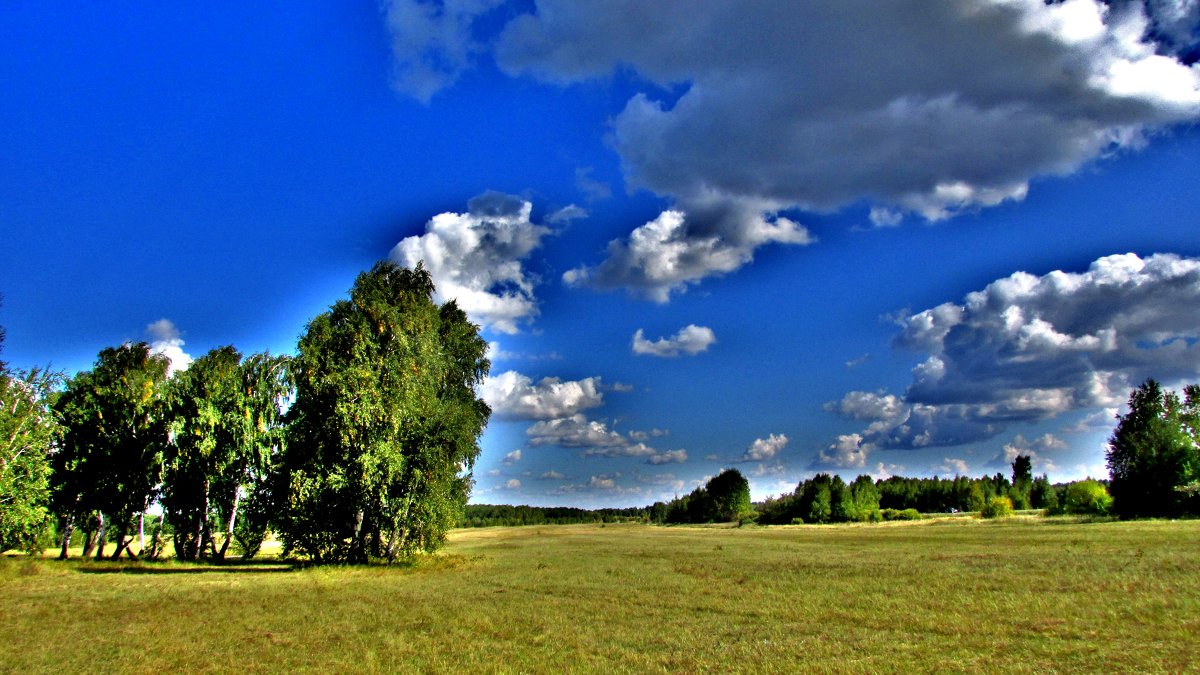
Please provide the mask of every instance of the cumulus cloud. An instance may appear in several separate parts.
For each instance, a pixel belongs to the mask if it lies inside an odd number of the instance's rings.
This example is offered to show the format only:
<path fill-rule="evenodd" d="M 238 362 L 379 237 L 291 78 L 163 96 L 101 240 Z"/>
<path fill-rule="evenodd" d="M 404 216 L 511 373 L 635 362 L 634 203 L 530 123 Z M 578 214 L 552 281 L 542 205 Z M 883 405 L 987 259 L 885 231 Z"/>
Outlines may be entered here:
<path fill-rule="evenodd" d="M 539 479 L 546 480 L 562 480 L 566 478 L 565 474 L 563 474 L 555 470 L 550 470 L 543 473 L 539 476 Z"/>
<path fill-rule="evenodd" d="M 661 87 L 685 87 L 678 100 L 637 93 L 614 121 L 614 139 L 632 183 L 685 201 L 705 191 L 813 208 L 831 208 L 865 197 L 939 218 L 964 207 L 990 204 L 1022 195 L 1031 176 L 1070 172 L 1114 146 L 1129 144 L 1137 129 L 1192 118 L 1200 107 L 1200 74 L 1152 41 L 1156 36 L 1187 35 L 1197 24 L 1194 4 L 1159 3 L 1148 18 L 1139 3 L 1106 4 L 1093 0 L 1045 3 L 1040 0 L 932 2 L 838 2 L 834 8 L 812 3 L 628 2 L 615 12 L 611 5 L 541 0 L 537 14 L 518 17 L 503 32 L 497 50 L 502 68 L 561 83 L 596 78 L 626 66 Z"/>
<path fill-rule="evenodd" d="M 530 444 L 536 446 L 549 445 L 572 448 L 588 448 L 600 454 L 609 449 L 621 450 L 620 454 L 626 454 L 630 441 L 617 431 L 610 430 L 604 422 L 587 419 L 583 414 L 576 414 L 568 417 L 540 421 L 530 426 L 526 432 L 530 439 Z M 653 454 L 654 450 L 640 445 L 644 450 L 632 454 Z"/>
<path fill-rule="evenodd" d="M 828 456 L 858 458 L 850 452 L 852 435 L 862 453 L 878 447 L 905 448 L 948 446 L 995 437 L 1011 425 L 1051 418 L 1068 412 L 1119 406 L 1132 386 L 1151 376 L 1166 381 L 1194 379 L 1200 372 L 1200 260 L 1162 253 L 1144 258 L 1127 253 L 1097 259 L 1082 273 L 1055 271 L 1038 277 L 1021 271 L 967 295 L 962 303 L 948 303 L 901 319 L 896 345 L 927 354 L 913 371 L 912 382 L 903 396 L 857 391 L 826 407 L 850 418 L 871 423 L 861 433 L 842 437 Z"/>
<path fill-rule="evenodd" d="M 183 351 L 184 341 L 178 328 L 168 319 L 162 318 L 146 326 L 145 332 L 151 337 L 150 347 L 151 353 L 165 355 L 170 361 L 168 374 L 187 369 L 193 360 L 189 354 Z"/>
<path fill-rule="evenodd" d="M 555 377 L 545 377 L 535 384 L 531 378 L 516 371 L 507 371 L 499 375 L 486 377 L 479 390 L 480 395 L 488 404 L 497 418 L 510 419 L 547 420 L 575 415 L 580 411 L 600 406 L 603 402 L 602 381 L 600 377 L 591 377 L 575 381 L 564 381 Z"/>
<path fill-rule="evenodd" d="M 807 244 L 814 240 L 807 229 L 790 219 L 777 214 L 781 206 L 760 200 L 722 199 L 707 196 L 685 204 L 686 209 L 666 210 L 653 220 L 634 230 L 626 241 L 615 239 L 608 243 L 606 259 L 597 266 L 583 266 L 564 272 L 563 279 L 567 285 L 605 290 L 623 287 L 635 295 L 661 303 L 667 303 L 672 292 L 679 292 L 709 276 L 731 272 L 750 262 L 756 248 L 769 243 Z"/>
<path fill-rule="evenodd" d="M 390 258 L 398 264 L 413 267 L 422 261 L 434 280 L 439 301 L 454 300 L 472 319 L 493 330 L 509 334 L 518 333 L 518 323 L 532 319 L 538 312 L 534 289 L 536 280 L 524 267 L 523 262 L 539 245 L 550 229 L 530 222 L 532 204 L 514 196 L 490 191 L 469 200 L 467 213 L 444 213 L 434 216 L 426 225 L 425 234 L 404 238 L 391 251 Z"/>
<path fill-rule="evenodd" d="M 675 335 L 668 338 L 660 338 L 654 341 L 646 340 L 643 329 L 638 329 L 632 339 L 632 349 L 634 354 L 662 357 L 675 357 L 682 354 L 693 355 L 706 351 L 716 340 L 714 332 L 709 328 L 691 324 L 679 330 Z"/>
<path fill-rule="evenodd" d="M 1016 435 L 1011 442 L 1004 445 L 999 453 L 989 462 L 989 466 L 997 468 L 1009 468 L 1019 454 L 1030 457 L 1036 470 L 1047 472 L 1056 470 L 1055 455 L 1069 447 L 1066 443 L 1052 434 L 1047 433 L 1035 439 L 1029 441 L 1023 435 Z"/>
<path fill-rule="evenodd" d="M 584 414 L 577 414 L 569 417 L 540 421 L 530 426 L 526 431 L 532 446 L 552 446 L 583 449 L 583 457 L 595 457 L 614 458 L 624 457 L 645 458 L 646 463 L 654 465 L 687 462 L 688 455 L 685 449 L 661 451 L 642 442 L 653 435 L 666 435 L 657 429 L 652 432 L 631 432 L 626 435 L 610 428 L 606 422 L 588 419 Z"/>
<path fill-rule="evenodd" d="M 778 454 L 789 442 L 789 438 L 784 434 L 769 434 L 768 438 L 762 439 L 763 438 L 756 439 L 742 455 L 740 461 L 745 462 L 763 462 L 769 460 L 774 459 Z"/>
<path fill-rule="evenodd" d="M 522 459 L 522 451 L 518 449 L 511 452 L 507 453 L 502 461 L 506 465 L 510 465 L 514 464 L 518 462 Z"/>
<path fill-rule="evenodd" d="M 968 464 L 965 460 L 957 458 L 945 458 L 943 464 L 936 470 L 940 473 L 956 476 L 965 476 L 969 474 Z"/>
<path fill-rule="evenodd" d="M 513 478 L 506 481 L 504 485 L 504 489 L 512 491 L 519 490 L 521 487 L 521 480 Z"/>
<path fill-rule="evenodd" d="M 712 1 L 593 3 L 541 0 L 536 11 L 510 20 L 494 44 L 497 61 L 503 70 L 562 84 L 606 77 L 622 68 L 634 71 L 647 83 L 613 119 L 613 140 L 630 186 L 647 188 L 674 201 L 674 207 L 610 246 L 605 261 L 567 272 L 566 282 L 603 288 L 623 287 L 660 302 L 706 277 L 729 272 L 749 262 L 756 248 L 772 242 L 807 243 L 808 231 L 779 214 L 789 209 L 825 210 L 867 200 L 875 226 L 895 226 L 907 211 L 936 221 L 966 210 L 1023 198 L 1033 177 L 1068 174 L 1114 150 L 1137 147 L 1147 131 L 1196 118 L 1200 111 L 1200 69 L 1187 65 L 1196 58 L 1197 3 L 1187 0 L 1106 3 L 1099 0 L 978 0 L 822 3 L 743 3 Z"/>
<path fill-rule="evenodd" d="M 814 467 L 849 468 L 860 468 L 865 466 L 867 457 L 876 446 L 872 443 L 865 441 L 863 435 L 856 433 L 838 436 L 836 441 L 818 455 L 817 460 L 813 463 Z"/>
<path fill-rule="evenodd" d="M 652 455 L 647 459 L 647 463 L 654 465 L 660 465 L 672 463 L 683 463 L 687 461 L 688 457 L 686 450 L 682 449 L 667 451 Z"/>

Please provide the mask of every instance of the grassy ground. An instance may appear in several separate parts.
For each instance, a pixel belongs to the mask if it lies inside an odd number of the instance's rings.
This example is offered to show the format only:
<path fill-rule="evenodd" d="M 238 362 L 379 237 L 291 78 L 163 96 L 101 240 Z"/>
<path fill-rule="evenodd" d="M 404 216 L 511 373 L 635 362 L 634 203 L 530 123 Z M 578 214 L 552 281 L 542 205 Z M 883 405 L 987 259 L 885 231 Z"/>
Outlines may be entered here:
<path fill-rule="evenodd" d="M 1081 524 L 1017 517 L 1002 523 L 960 519 L 860 526 L 809 526 L 733 529 L 636 526 L 559 526 L 455 531 L 445 551 L 406 568 L 289 568 L 273 562 L 213 567 L 166 563 L 65 563 L 8 556 L 0 560 L 0 672 L 77 671 L 114 667 L 122 671 L 407 671 L 528 672 L 1063 671 L 1076 672 L 1183 671 L 1200 669 L 1200 521 Z"/>

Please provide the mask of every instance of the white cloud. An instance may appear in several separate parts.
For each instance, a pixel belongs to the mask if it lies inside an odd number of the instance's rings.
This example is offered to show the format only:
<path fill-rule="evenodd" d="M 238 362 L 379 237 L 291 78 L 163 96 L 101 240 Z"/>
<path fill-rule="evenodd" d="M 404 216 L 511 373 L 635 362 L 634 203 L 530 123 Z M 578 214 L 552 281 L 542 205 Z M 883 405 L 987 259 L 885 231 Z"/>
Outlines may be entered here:
<path fill-rule="evenodd" d="M 592 476 L 589 481 L 588 487 L 595 489 L 608 490 L 613 490 L 617 488 L 615 477 L 611 476 L 599 475 L 601 476 Z"/>
<path fill-rule="evenodd" d="M 588 419 L 582 414 L 576 414 L 568 417 L 540 421 L 530 426 L 526 432 L 530 439 L 530 444 L 535 446 L 552 445 L 562 447 L 599 449 L 614 448 L 623 448 L 630 445 L 629 440 L 619 433 L 609 429 L 605 423 Z M 643 454 L 652 454 L 654 450 L 650 449 Z"/>
<path fill-rule="evenodd" d="M 743 454 L 740 461 L 745 462 L 763 462 L 769 460 L 774 459 L 782 449 L 786 446 L 789 441 L 788 437 L 784 434 L 771 434 L 765 439 L 760 438 L 755 440 Z"/>
<path fill-rule="evenodd" d="M 552 224 L 556 224 L 568 223 L 574 220 L 588 217 L 588 212 L 584 209 L 574 204 L 571 204 L 554 212 L 545 218 L 547 222 Z"/>
<path fill-rule="evenodd" d="M 899 226 L 903 219 L 903 214 L 896 210 L 880 207 L 873 207 L 869 213 L 869 218 L 874 226 L 882 228 Z"/>
<path fill-rule="evenodd" d="M 564 272 L 563 281 L 571 286 L 587 286 L 603 290 L 624 287 L 634 294 L 661 303 L 669 302 L 671 292 L 684 292 L 688 286 L 710 276 L 731 272 L 750 262 L 756 248 L 769 243 L 807 244 L 815 240 L 806 229 L 790 219 L 776 214 L 779 206 L 759 201 L 744 203 L 733 200 L 718 201 L 707 199 L 686 205 L 689 210 L 669 210 L 632 232 L 627 241 L 615 239 L 609 242 L 606 259 L 598 266 L 583 266 Z"/>
<path fill-rule="evenodd" d="M 563 474 L 554 470 L 550 470 L 543 473 L 539 476 L 539 479 L 546 480 L 562 480 L 567 477 Z"/>
<path fill-rule="evenodd" d="M 1036 471 L 1049 472 L 1056 469 L 1055 457 L 1068 448 L 1066 443 L 1052 434 L 1047 433 L 1031 441 L 1020 435 L 1016 435 L 1010 443 L 1005 444 L 999 453 L 989 462 L 989 466 L 997 468 L 1009 468 L 1019 454 L 1030 457 Z"/>
<path fill-rule="evenodd" d="M 444 213 L 434 216 L 426 225 L 425 235 L 406 237 L 393 248 L 389 257 L 398 264 L 413 267 L 422 261 L 434 280 L 439 301 L 453 299 L 474 321 L 499 332 L 512 334 L 518 332 L 517 324 L 539 314 L 534 294 L 535 278 L 524 269 L 523 262 L 540 244 L 550 229 L 530 222 L 531 203 L 510 195 L 489 191 L 470 200 L 467 213 Z"/>
<path fill-rule="evenodd" d="M 652 455 L 647 459 L 647 463 L 654 465 L 659 465 L 673 463 L 685 463 L 689 457 L 685 449 L 679 449 L 677 450 L 667 451 Z"/>
<path fill-rule="evenodd" d="M 511 452 L 507 453 L 502 461 L 506 465 L 510 465 L 514 464 L 518 462 L 522 459 L 522 451 L 518 449 Z"/>
<path fill-rule="evenodd" d="M 808 232 L 778 214 L 788 209 L 825 210 L 867 200 L 875 226 L 894 226 L 907 211 L 935 221 L 967 210 L 1024 198 L 1034 177 L 1069 174 L 1117 149 L 1139 147 L 1146 132 L 1200 116 L 1200 72 L 1178 56 L 1195 47 L 1199 13 L 1195 2 L 1166 0 L 1107 4 L 1097 0 L 990 0 L 809 3 L 700 1 L 610 4 L 541 0 L 535 12 L 509 21 L 495 44 L 496 60 L 504 71 L 563 84 L 607 77 L 624 68 L 652 83 L 633 95 L 613 121 L 613 139 L 630 187 L 644 187 L 674 200 L 674 207 L 610 246 L 605 261 L 567 272 L 566 282 L 603 288 L 622 287 L 660 302 L 704 278 L 729 272 L 749 262 L 758 247 L 771 242 L 808 243 Z"/>
<path fill-rule="evenodd" d="M 162 318 L 146 326 L 146 333 L 151 336 L 150 351 L 155 354 L 161 354 L 167 357 L 170 362 L 168 374 L 187 369 L 193 360 L 189 354 L 183 351 L 184 341 L 178 328 L 168 319 Z"/>
<path fill-rule="evenodd" d="M 937 472 L 941 474 L 957 476 L 965 476 L 969 475 L 969 467 L 965 460 L 957 458 L 945 458 L 943 464 L 937 468 Z"/>
<path fill-rule="evenodd" d="M 840 435 L 836 442 L 820 453 L 814 466 L 825 466 L 835 468 L 860 468 L 865 466 L 867 457 L 875 447 L 872 443 L 865 442 L 862 435 L 855 433 L 854 434 Z"/>
<path fill-rule="evenodd" d="M 472 66 L 476 57 L 484 48 L 472 38 L 472 30 L 476 20 L 488 10 L 499 4 L 503 0 L 445 0 L 439 3 L 414 0 L 389 0 L 383 3 L 395 61 L 392 83 L 396 90 L 426 103 L 441 89 L 454 83 L 462 73 Z"/>
<path fill-rule="evenodd" d="M 661 338 L 652 342 L 644 338 L 644 332 L 639 328 L 633 337 L 632 348 L 634 354 L 662 357 L 675 357 L 682 354 L 693 355 L 706 351 L 716 340 L 714 332 L 709 328 L 691 324 L 678 331 L 675 335 L 668 338 Z"/>
<path fill-rule="evenodd" d="M 521 489 L 521 480 L 513 478 L 506 481 L 504 485 L 504 489 L 513 491 Z"/>
<path fill-rule="evenodd" d="M 865 197 L 939 216 L 948 211 L 1020 195 L 1031 176 L 1070 172 L 1109 149 L 1130 142 L 1131 130 L 1195 117 L 1200 104 L 1200 74 L 1147 40 L 1147 22 L 1137 2 L 1114 8 L 1094 0 L 1046 4 L 1040 0 L 929 2 L 842 2 L 833 7 L 811 3 L 660 2 L 627 4 L 619 13 L 604 5 L 542 0 L 535 15 L 520 16 L 508 25 L 496 49 L 503 68 L 561 83 L 596 78 L 627 66 L 662 87 L 685 85 L 677 101 L 658 101 L 637 93 L 614 121 L 616 144 L 633 184 L 686 200 L 704 190 L 814 208 L 830 208 Z M 1196 11 L 1190 4 L 1187 10 L 1158 9 L 1152 15 L 1179 36 L 1195 29 Z"/>
<path fill-rule="evenodd" d="M 1012 424 L 1052 418 L 1068 412 L 1119 406 L 1132 386 L 1151 376 L 1167 382 L 1195 378 L 1200 372 L 1200 260 L 1163 254 L 1143 258 L 1129 254 L 1099 258 L 1083 273 L 1055 271 L 1038 277 L 1021 271 L 967 295 L 962 303 L 948 303 L 901 319 L 896 344 L 928 355 L 913 371 L 912 383 L 902 397 L 853 391 L 827 408 L 872 424 L 862 432 L 863 442 L 894 449 L 952 445 L 995 437 Z"/>
<path fill-rule="evenodd" d="M 602 381 L 600 377 L 591 377 L 575 381 L 564 381 L 554 377 L 547 377 L 534 384 L 532 379 L 516 371 L 507 371 L 496 376 L 488 376 L 480 386 L 479 393 L 492 409 L 496 417 L 506 419 L 546 420 L 571 416 L 583 410 L 597 407 L 603 404 Z"/>

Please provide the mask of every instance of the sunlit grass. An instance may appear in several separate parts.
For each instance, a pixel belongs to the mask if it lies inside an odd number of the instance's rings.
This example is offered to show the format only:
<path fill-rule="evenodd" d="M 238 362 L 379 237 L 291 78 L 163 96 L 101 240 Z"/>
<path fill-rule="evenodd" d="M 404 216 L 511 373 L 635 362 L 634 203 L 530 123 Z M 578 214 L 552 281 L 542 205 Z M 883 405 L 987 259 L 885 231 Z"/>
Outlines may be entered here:
<path fill-rule="evenodd" d="M 244 565 L 206 566 L 177 563 L 69 563 L 13 557 L 0 559 L 1 671 L 55 670 L 76 672 L 111 663 L 132 671 L 635 671 L 1111 671 L 1177 671 L 1200 667 L 1200 522 L 1076 523 L 1018 517 L 1002 523 L 960 519 L 860 526 L 809 526 L 738 529 L 636 526 L 555 526 L 455 531 L 443 552 L 409 566 L 292 569 L 270 560 Z"/>

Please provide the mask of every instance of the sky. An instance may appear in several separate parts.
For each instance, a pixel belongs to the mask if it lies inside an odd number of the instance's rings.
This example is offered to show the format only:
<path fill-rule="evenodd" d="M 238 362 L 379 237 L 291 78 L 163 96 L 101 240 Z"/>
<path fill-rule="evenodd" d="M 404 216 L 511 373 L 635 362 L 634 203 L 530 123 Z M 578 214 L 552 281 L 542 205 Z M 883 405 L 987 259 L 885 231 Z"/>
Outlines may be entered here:
<path fill-rule="evenodd" d="M 815 473 L 923 476 L 1007 474 L 1017 453 L 1055 481 L 1105 476 L 1105 442 L 1132 387 L 1151 376 L 1173 387 L 1200 380 L 1200 7 L 1198 0 L 945 0 L 811 2 L 490 0 L 80 5 L 41 0 L 6 3 L 0 14 L 0 320 L 7 332 L 2 355 L 12 366 L 88 370 L 102 348 L 145 339 L 180 367 L 211 349 L 232 343 L 243 352 L 292 353 L 306 322 L 346 295 L 357 274 L 382 259 L 430 269 L 441 300 L 456 299 L 490 342 L 491 374 L 479 390 L 494 410 L 475 469 L 474 502 L 595 507 L 644 505 L 688 492 L 726 467 L 747 475 L 756 499 L 787 492 Z"/>

